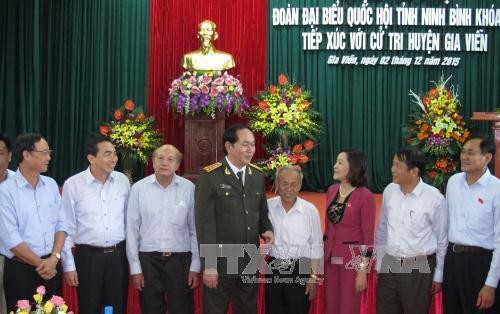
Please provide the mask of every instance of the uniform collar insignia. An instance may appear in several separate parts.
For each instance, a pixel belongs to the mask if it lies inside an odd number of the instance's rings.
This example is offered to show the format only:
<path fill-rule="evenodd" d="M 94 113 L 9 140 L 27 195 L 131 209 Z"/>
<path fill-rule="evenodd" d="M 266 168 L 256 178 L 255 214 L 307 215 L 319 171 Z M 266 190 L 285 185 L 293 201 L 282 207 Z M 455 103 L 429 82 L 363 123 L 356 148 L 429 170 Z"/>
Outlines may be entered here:
<path fill-rule="evenodd" d="M 227 175 L 231 175 L 231 172 L 228 168 L 227 166 L 225 169 L 225 174 Z"/>

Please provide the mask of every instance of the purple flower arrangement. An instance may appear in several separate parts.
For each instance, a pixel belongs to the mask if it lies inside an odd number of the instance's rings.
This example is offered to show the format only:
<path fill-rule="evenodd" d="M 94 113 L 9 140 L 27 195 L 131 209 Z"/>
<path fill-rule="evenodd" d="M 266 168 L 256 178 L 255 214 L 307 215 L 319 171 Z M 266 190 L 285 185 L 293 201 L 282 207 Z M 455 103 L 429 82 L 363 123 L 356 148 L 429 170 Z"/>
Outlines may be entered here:
<path fill-rule="evenodd" d="M 206 73 L 184 72 L 181 76 L 173 81 L 169 90 L 169 97 L 166 103 L 167 107 L 171 108 L 176 112 L 183 114 L 194 114 L 202 112 L 214 118 L 216 111 L 225 112 L 227 116 L 233 114 L 240 114 L 249 108 L 249 103 L 244 94 L 241 82 L 236 78 L 226 72 L 212 72 Z"/>
<path fill-rule="evenodd" d="M 425 140 L 424 151 L 426 153 L 430 153 L 434 155 L 440 155 L 447 154 L 449 146 L 453 143 L 451 138 L 441 137 L 437 135 L 434 135 L 429 137 Z"/>

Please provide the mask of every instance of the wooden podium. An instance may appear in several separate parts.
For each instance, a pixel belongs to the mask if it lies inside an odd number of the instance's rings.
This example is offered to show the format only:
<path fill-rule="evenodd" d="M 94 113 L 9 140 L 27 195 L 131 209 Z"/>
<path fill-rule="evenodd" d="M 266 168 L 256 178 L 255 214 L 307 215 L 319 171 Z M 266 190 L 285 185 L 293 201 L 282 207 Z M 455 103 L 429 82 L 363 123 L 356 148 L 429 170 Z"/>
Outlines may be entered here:
<path fill-rule="evenodd" d="M 202 168 L 208 165 L 215 163 L 223 158 L 222 137 L 225 127 L 225 113 L 221 112 L 216 112 L 215 120 L 203 113 L 194 116 L 184 115 L 185 122 L 184 145 L 184 156 L 183 160 L 184 164 L 184 177 L 194 182 L 198 179 L 199 174 Z"/>
<path fill-rule="evenodd" d="M 474 112 L 471 120 L 478 121 L 490 121 L 492 125 L 492 129 L 495 142 L 496 146 L 495 161 L 494 160 L 495 176 L 500 178 L 500 112 Z"/>

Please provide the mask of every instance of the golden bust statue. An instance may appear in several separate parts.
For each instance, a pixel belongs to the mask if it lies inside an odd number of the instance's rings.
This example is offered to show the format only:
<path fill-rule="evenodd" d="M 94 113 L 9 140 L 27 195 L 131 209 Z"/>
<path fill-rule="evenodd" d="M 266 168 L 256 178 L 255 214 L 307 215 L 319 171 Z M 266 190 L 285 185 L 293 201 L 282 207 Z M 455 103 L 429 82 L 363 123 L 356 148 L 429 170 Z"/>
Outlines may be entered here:
<path fill-rule="evenodd" d="M 222 51 L 218 51 L 212 43 L 214 41 L 219 37 L 216 31 L 216 24 L 209 20 L 204 20 L 199 25 L 198 38 L 201 43 L 201 48 L 197 50 L 185 54 L 182 61 L 182 67 L 188 70 L 203 71 L 220 71 L 229 69 L 235 67 L 235 63 L 231 54 Z"/>

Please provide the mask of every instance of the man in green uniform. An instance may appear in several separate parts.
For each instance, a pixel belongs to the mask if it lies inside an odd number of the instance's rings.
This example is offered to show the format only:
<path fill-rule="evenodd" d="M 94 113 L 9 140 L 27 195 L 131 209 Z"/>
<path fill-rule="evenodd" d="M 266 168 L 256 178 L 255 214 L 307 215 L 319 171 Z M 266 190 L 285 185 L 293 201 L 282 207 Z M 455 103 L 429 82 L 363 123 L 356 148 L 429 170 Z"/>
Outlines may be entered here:
<path fill-rule="evenodd" d="M 274 236 L 272 226 L 268 218 L 268 211 L 262 172 L 250 162 L 255 152 L 255 139 L 253 134 L 245 125 L 235 124 L 224 131 L 223 138 L 224 152 L 226 156 L 222 161 L 206 167 L 196 183 L 195 196 L 195 220 L 202 264 L 204 288 L 203 295 L 203 312 L 209 314 L 215 313 L 220 314 L 226 313 L 229 302 L 233 301 L 233 312 L 238 313 L 257 313 L 257 281 L 246 281 L 243 275 L 249 270 L 244 271 L 250 259 L 248 253 L 243 254 L 243 245 L 259 245 L 259 235 L 269 246 L 274 242 Z M 237 262 L 228 256 L 234 257 L 237 249 L 241 255 Z M 216 264 L 210 257 L 218 256 Z"/>

